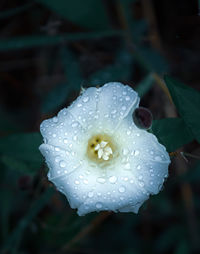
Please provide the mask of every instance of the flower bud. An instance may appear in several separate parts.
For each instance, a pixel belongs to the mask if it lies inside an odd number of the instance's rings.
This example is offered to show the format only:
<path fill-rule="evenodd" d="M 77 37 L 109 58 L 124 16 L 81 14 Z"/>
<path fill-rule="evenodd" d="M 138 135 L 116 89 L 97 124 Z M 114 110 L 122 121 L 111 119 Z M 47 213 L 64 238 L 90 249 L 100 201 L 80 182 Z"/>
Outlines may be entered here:
<path fill-rule="evenodd" d="M 138 109 L 137 107 L 133 113 L 133 120 L 135 124 L 138 128 L 147 130 L 151 128 L 152 124 L 153 117 L 151 111 L 146 108 L 142 107 L 138 107 Z"/>

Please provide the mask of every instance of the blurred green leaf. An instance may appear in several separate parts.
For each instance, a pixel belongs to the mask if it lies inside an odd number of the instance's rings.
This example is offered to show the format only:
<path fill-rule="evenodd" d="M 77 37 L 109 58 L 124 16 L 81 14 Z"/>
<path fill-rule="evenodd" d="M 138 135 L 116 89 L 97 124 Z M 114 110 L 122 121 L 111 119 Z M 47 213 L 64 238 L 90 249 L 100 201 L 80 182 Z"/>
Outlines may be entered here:
<path fill-rule="evenodd" d="M 59 0 L 59 2 L 55 0 L 36 0 L 39 2 L 43 4 L 55 12 L 62 17 L 67 19 L 77 25 L 82 26 L 86 28 L 98 30 L 96 29 L 105 29 L 109 27 L 109 22 L 103 3 L 103 1 L 99 0 L 66 0 Z"/>
<path fill-rule="evenodd" d="M 167 251 L 172 247 L 176 245 L 177 241 L 181 239 L 182 238 L 184 234 L 184 230 L 183 225 L 179 224 L 173 224 L 169 227 L 166 227 L 166 230 L 160 233 L 159 237 L 157 239 L 156 250 L 162 253 Z"/>
<path fill-rule="evenodd" d="M 164 79 L 171 95 L 175 105 L 176 105 L 178 112 L 186 124 L 194 135 L 198 142 L 200 142 L 200 92 L 190 87 L 185 85 L 178 81 L 168 76 L 165 76 Z"/>
<path fill-rule="evenodd" d="M 13 50 L 21 49 L 25 48 L 38 47 L 49 45 L 62 44 L 66 41 L 68 42 L 72 41 L 87 40 L 105 38 L 103 37 L 123 36 L 125 32 L 118 30 L 107 30 L 105 31 L 91 32 L 77 33 L 73 33 L 58 35 L 53 36 L 49 35 L 33 35 L 16 37 L 9 39 L 1 39 L 0 44 L 0 51 Z"/>
<path fill-rule="evenodd" d="M 80 69 L 79 62 L 77 58 L 70 50 L 65 47 L 62 47 L 60 51 L 61 56 L 61 60 L 64 71 L 68 85 L 71 89 L 78 89 L 80 92 L 81 85 L 83 81 L 82 74 Z"/>
<path fill-rule="evenodd" d="M 55 110 L 59 108 L 65 102 L 67 97 L 68 97 L 70 91 L 70 87 L 69 86 L 66 81 L 66 83 L 60 84 L 55 87 L 51 90 L 50 90 L 42 101 L 42 103 L 41 107 L 42 113 L 47 113 Z"/>
<path fill-rule="evenodd" d="M 152 86 L 154 82 L 154 78 L 151 72 L 150 74 L 149 74 L 139 83 L 135 89 L 138 93 L 139 97 L 143 97 L 150 89 Z"/>
<path fill-rule="evenodd" d="M 143 47 L 139 46 L 141 47 L 137 47 L 136 55 L 139 62 L 141 62 L 143 66 L 146 69 L 152 72 L 163 73 L 168 71 L 169 67 L 167 62 L 165 58 L 159 52 L 152 48 L 148 47 Z"/>
<path fill-rule="evenodd" d="M 1 232 L 3 239 L 4 240 L 5 240 L 8 234 L 9 226 L 9 218 L 12 208 L 12 201 L 14 197 L 13 196 L 12 192 L 9 190 L 3 190 L 3 188 L 0 192 L 0 202 L 1 208 L 0 212 L 1 218 Z"/>
<path fill-rule="evenodd" d="M 165 118 L 167 119 L 154 120 L 153 123 L 152 127 L 152 131 L 157 137 L 160 142 L 161 143 L 165 146 L 168 152 L 172 152 L 176 150 L 186 144 L 192 141 L 194 138 L 192 134 L 188 129 L 184 122 L 181 118 Z"/>
<path fill-rule="evenodd" d="M 191 252 L 190 247 L 189 249 L 188 239 L 183 238 L 183 239 L 180 240 L 177 244 L 175 252 L 177 254 L 190 254 Z"/>
<path fill-rule="evenodd" d="M 88 81 L 88 83 L 97 85 L 101 85 L 108 82 L 121 81 L 125 81 L 130 79 L 132 74 L 133 68 L 132 70 L 133 59 L 129 52 L 125 49 L 121 49 L 117 55 L 115 59 L 115 63 L 114 63 L 111 65 L 107 66 L 91 75 Z"/>
<path fill-rule="evenodd" d="M 198 162 L 193 168 L 187 171 L 186 172 L 186 173 L 180 176 L 179 177 L 180 181 L 182 181 L 194 183 L 198 183 L 200 179 L 200 162 Z"/>
<path fill-rule="evenodd" d="M 39 146 L 42 142 L 42 138 L 40 134 L 38 133 L 20 133 L 22 134 L 17 134 L 11 135 L 1 138 L 0 139 L 0 161 L 6 166 L 10 169 L 19 170 L 19 171 L 23 171 L 26 173 L 33 173 L 34 171 L 39 169 L 42 163 L 42 157 L 38 149 Z"/>
<path fill-rule="evenodd" d="M 12 251 L 10 253 L 14 254 L 16 253 L 23 235 L 24 231 L 29 224 L 37 215 L 43 208 L 47 203 L 51 197 L 54 192 L 55 191 L 51 188 L 49 188 L 38 198 L 40 199 L 36 199 L 32 205 L 27 213 L 20 221 L 8 238 L 7 238 L 3 248 L 4 251 L 8 251 L 8 250 Z"/>
<path fill-rule="evenodd" d="M 41 109 L 43 113 L 47 113 L 56 110 L 65 103 L 71 91 L 74 90 L 80 91 L 82 82 L 83 82 L 82 75 L 80 69 L 79 63 L 74 54 L 64 47 L 62 47 L 60 51 L 61 62 L 63 67 L 66 78 L 66 79 L 65 83 L 61 84 L 58 85 L 48 92 L 44 99 L 42 101 Z"/>

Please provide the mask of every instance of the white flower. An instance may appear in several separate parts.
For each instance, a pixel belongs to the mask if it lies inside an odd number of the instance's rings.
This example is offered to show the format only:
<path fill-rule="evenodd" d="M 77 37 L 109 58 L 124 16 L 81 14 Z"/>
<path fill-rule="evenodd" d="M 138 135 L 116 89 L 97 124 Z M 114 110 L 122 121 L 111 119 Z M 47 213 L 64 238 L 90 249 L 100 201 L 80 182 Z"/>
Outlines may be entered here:
<path fill-rule="evenodd" d="M 168 166 L 170 162 L 169 156 L 164 146 L 159 143 L 154 135 L 144 130 L 137 128 L 133 121 L 132 117 L 133 111 L 139 106 L 139 98 L 136 92 L 128 86 L 125 86 L 120 83 L 115 82 L 106 84 L 100 88 L 91 87 L 87 89 L 73 102 L 71 106 L 60 111 L 57 116 L 42 122 L 41 127 L 41 132 L 44 138 L 44 143 L 39 148 L 41 152 L 46 158 L 46 162 L 49 168 L 48 177 L 67 198 L 72 208 L 77 208 L 79 216 L 93 211 L 110 210 L 116 212 L 133 212 L 137 213 L 140 207 L 150 194 L 157 194 L 160 190 L 164 181 L 168 174 Z"/>

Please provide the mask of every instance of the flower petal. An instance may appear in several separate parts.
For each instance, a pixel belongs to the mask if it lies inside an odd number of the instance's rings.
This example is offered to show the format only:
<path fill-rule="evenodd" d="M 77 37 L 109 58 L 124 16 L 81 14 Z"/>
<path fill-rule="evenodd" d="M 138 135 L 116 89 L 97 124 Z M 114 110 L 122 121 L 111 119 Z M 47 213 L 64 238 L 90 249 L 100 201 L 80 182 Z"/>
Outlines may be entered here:
<path fill-rule="evenodd" d="M 93 127 L 95 122 L 96 122 L 97 112 L 97 103 L 98 99 L 99 89 L 98 89 L 94 87 L 90 87 L 85 90 L 82 95 L 79 96 L 71 105 L 68 109 L 70 112 L 74 117 L 81 125 L 84 129 L 88 130 Z"/>
<path fill-rule="evenodd" d="M 138 107 L 139 102 L 139 98 L 137 94 L 133 89 L 118 82 L 113 82 L 105 84 L 100 91 L 98 103 L 97 108 L 98 116 L 99 114 L 98 125 L 99 129 L 102 129 L 109 132 L 112 130 L 113 131 L 117 128 L 122 120 L 129 112 L 134 110 L 134 108 Z"/>
<path fill-rule="evenodd" d="M 116 139 L 121 139 L 120 143 L 123 143 L 123 149 L 122 154 L 124 154 L 122 161 L 123 165 L 122 167 L 127 170 L 130 170 L 137 180 L 140 186 L 145 188 L 149 192 L 152 194 L 157 194 L 160 190 L 166 177 L 168 176 L 168 168 L 170 161 L 169 156 L 164 146 L 159 143 L 156 137 L 152 134 L 140 129 L 135 130 L 135 125 L 128 124 L 124 120 L 123 123 L 120 127 L 120 132 L 115 132 Z"/>
<path fill-rule="evenodd" d="M 87 135 L 88 133 L 83 129 L 81 125 L 71 114 L 68 109 L 62 109 L 58 114 L 58 116 L 47 120 L 44 120 L 41 124 L 40 129 L 41 133 L 44 138 L 44 143 L 59 147 L 66 150 L 68 150 L 66 149 L 78 151 L 82 154 L 81 151 L 83 151 L 83 147 L 81 145 L 84 143 L 83 140 L 87 139 Z"/>

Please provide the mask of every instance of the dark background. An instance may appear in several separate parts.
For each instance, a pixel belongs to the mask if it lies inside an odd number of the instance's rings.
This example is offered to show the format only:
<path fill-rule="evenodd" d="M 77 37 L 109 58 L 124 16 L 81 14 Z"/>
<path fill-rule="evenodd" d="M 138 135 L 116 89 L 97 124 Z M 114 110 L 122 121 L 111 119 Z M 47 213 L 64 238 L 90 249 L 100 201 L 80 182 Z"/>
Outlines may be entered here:
<path fill-rule="evenodd" d="M 0 133 L 0 181 L 1 187 L 0 208 L 0 241 L 2 245 L 2 253 L 38 254 L 65 253 L 97 254 L 118 253 L 132 254 L 145 253 L 174 253 L 178 254 L 199 253 L 200 249 L 199 222 L 200 202 L 199 193 L 200 166 L 199 161 L 200 148 L 195 140 L 173 155 L 168 178 L 161 193 L 152 197 L 143 206 L 138 214 L 93 213 L 79 218 L 75 211 L 70 209 L 64 196 L 56 191 L 47 180 L 46 175 L 47 170 L 37 149 L 42 140 L 38 136 L 39 126 L 42 120 L 53 116 L 62 108 L 67 106 L 79 95 L 81 87 L 101 85 L 110 81 L 118 81 L 128 84 L 139 92 L 141 98 L 141 105 L 149 108 L 156 119 L 178 116 L 177 111 L 169 98 L 163 79 L 163 74 L 168 74 L 199 91 L 200 75 L 200 7 L 198 1 L 180 0 L 123 0 L 119 1 L 111 0 L 90 0 L 26 1 L 2 0 L 0 4 Z M 180 155 L 179 151 L 185 151 L 187 159 Z M 8 151 L 9 155 L 4 156 L 4 151 Z M 26 136 L 30 131 L 33 135 Z M 15 136 L 7 139 L 11 135 Z"/>

